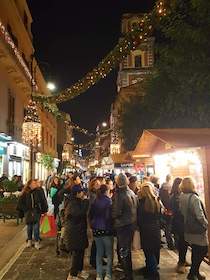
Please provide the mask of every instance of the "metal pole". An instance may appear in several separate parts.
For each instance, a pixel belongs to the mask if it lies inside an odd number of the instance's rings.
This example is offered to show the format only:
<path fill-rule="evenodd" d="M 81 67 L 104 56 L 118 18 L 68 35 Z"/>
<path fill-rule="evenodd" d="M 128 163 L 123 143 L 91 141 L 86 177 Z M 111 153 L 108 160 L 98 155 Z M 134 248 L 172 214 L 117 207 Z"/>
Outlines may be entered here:
<path fill-rule="evenodd" d="M 33 146 L 31 143 L 30 148 L 30 179 L 33 179 L 33 157 L 34 151 L 33 150 Z"/>

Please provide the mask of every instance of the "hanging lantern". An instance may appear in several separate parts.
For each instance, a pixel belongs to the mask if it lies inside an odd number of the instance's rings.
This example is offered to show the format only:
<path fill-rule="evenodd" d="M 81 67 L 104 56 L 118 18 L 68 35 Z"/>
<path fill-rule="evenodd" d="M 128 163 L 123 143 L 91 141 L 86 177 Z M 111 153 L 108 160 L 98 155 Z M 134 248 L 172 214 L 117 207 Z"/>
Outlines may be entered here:
<path fill-rule="evenodd" d="M 26 109 L 26 113 L 22 127 L 22 137 L 23 143 L 34 147 L 38 147 L 41 143 L 41 123 L 40 119 L 38 115 L 38 110 L 35 102 L 31 100 L 30 100 L 28 105 Z"/>

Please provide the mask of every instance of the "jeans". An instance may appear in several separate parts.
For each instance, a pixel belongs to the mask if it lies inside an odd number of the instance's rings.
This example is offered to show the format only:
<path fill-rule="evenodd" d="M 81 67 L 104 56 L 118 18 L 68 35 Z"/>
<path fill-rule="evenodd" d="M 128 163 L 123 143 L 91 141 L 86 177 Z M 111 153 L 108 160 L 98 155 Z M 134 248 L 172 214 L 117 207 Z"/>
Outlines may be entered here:
<path fill-rule="evenodd" d="M 126 279 L 129 280 L 133 279 L 132 274 L 132 263 L 131 252 L 131 248 L 134 232 L 134 226 L 132 223 L 131 225 L 127 225 L 119 228 L 117 230 L 117 236 L 119 248 L 120 262 L 123 268 L 125 275 Z"/>
<path fill-rule="evenodd" d="M 201 263 L 206 255 L 208 251 L 208 246 L 206 246 L 192 245 L 192 255 L 191 260 L 192 258 L 192 263 L 191 267 L 190 272 L 191 275 L 195 275 L 195 276 L 199 275 L 199 270 Z"/>
<path fill-rule="evenodd" d="M 93 240 L 91 247 L 90 261 L 90 265 L 94 268 L 96 268 L 96 247 L 95 240 Z"/>
<path fill-rule="evenodd" d="M 70 272 L 71 276 L 72 276 L 76 277 L 78 274 L 79 273 L 83 270 L 84 262 L 84 256 L 85 250 L 76 250 L 78 251 L 73 251 L 71 257 L 72 262 L 71 263 L 71 267 Z"/>
<path fill-rule="evenodd" d="M 172 217 L 170 216 L 166 216 L 165 214 L 164 218 L 165 222 L 164 226 L 164 230 L 167 243 L 167 245 L 169 249 L 174 248 L 174 242 L 173 240 L 171 231 L 172 227 Z"/>
<path fill-rule="evenodd" d="M 157 272 L 157 268 L 158 262 L 156 254 L 156 250 L 151 250 L 143 249 L 145 257 L 146 267 L 148 272 L 153 273 Z"/>
<path fill-rule="evenodd" d="M 179 255 L 179 259 L 178 264 L 181 265 L 185 265 L 186 260 L 186 256 L 188 248 L 188 244 L 185 240 L 184 235 L 184 233 L 180 233 L 178 234 L 177 235 L 177 242 Z"/>
<path fill-rule="evenodd" d="M 96 245 L 96 268 L 98 276 L 102 279 L 103 279 L 103 258 L 105 254 L 107 258 L 106 272 L 106 275 L 110 275 L 108 276 L 112 277 L 112 272 L 113 254 L 113 237 L 111 236 L 102 236 L 100 237 L 94 237 L 94 238 Z"/>
<path fill-rule="evenodd" d="M 33 224 L 34 223 L 27 224 L 27 238 L 28 240 L 32 240 L 33 233 L 34 233 L 34 237 L 35 241 L 39 241 L 40 239 L 40 234 L 39 223 L 40 225 L 39 220 L 37 223 Z"/>

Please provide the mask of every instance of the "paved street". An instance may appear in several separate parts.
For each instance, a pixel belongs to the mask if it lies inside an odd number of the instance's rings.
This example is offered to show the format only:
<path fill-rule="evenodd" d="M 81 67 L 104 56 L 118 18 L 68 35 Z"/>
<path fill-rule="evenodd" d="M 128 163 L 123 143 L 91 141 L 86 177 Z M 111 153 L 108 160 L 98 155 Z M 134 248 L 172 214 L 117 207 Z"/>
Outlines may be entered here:
<path fill-rule="evenodd" d="M 31 280 L 35 279 L 48 280 L 65 280 L 67 276 L 70 260 L 68 256 L 57 257 L 55 253 L 55 243 L 53 239 L 47 239 L 42 242 L 43 247 L 39 252 L 33 248 L 27 249 L 26 248 L 2 280 Z M 172 252 L 165 249 L 161 250 L 161 263 L 160 270 L 161 280 L 173 280 L 177 279 L 182 280 L 186 279 L 186 275 L 177 275 L 174 270 L 177 262 L 175 253 Z M 144 258 L 142 252 L 137 252 L 133 253 L 133 257 L 134 269 L 135 270 L 144 265 Z M 207 279 L 210 279 L 210 269 L 207 264 L 202 264 L 202 271 L 206 271 Z M 95 272 L 88 267 L 87 261 L 88 259 L 86 255 L 86 269 L 91 272 L 90 279 L 95 279 Z M 143 279 L 141 276 L 135 275 L 135 279 Z M 115 279 L 117 279 L 118 274 L 114 272 Z"/>
<path fill-rule="evenodd" d="M 24 227 L 25 225 L 24 223 L 17 225 L 16 220 L 11 219 L 13 220 L 6 220 L 5 224 L 1 219 L 0 222 L 0 273 L 0 279 L 3 272 L 6 268 L 6 266 L 12 259 L 21 247 L 26 238 L 25 233 Z"/>

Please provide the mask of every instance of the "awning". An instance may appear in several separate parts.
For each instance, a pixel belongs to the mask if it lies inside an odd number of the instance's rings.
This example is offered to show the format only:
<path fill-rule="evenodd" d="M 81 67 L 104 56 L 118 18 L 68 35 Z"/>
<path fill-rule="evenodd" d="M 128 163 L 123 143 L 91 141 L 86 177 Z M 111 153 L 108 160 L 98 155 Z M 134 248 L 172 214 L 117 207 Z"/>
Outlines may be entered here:
<path fill-rule="evenodd" d="M 0 142 L 7 142 L 12 141 L 12 137 L 7 135 L 8 134 L 2 133 L 0 133 Z"/>
<path fill-rule="evenodd" d="M 183 128 L 179 129 L 155 129 L 145 130 L 140 138 L 138 143 L 134 151 L 133 156 L 134 158 L 143 157 L 149 157 L 153 155 L 151 154 L 158 153 L 163 153 L 170 150 L 188 148 L 199 147 L 210 146 L 210 128 Z"/>

